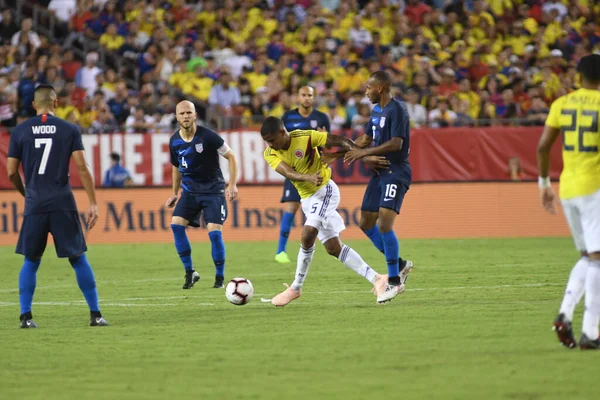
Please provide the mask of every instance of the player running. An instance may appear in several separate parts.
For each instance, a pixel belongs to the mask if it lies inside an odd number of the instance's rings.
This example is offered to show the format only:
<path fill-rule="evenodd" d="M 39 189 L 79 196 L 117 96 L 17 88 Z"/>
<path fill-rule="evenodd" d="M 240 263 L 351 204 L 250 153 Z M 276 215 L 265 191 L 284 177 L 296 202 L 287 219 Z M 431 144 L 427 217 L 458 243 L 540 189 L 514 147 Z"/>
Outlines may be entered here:
<path fill-rule="evenodd" d="M 405 195 L 409 188 L 412 177 L 412 170 L 408 159 L 410 146 L 410 126 L 408 114 L 403 104 L 390 96 L 391 76 L 383 71 L 377 71 L 370 76 L 366 86 L 366 95 L 375 106 L 371 113 L 371 117 L 364 134 L 356 139 L 356 147 L 346 153 L 343 159 L 350 164 L 367 156 L 384 156 L 389 162 L 389 167 L 373 174 L 366 188 L 361 208 L 360 227 L 379 251 L 385 255 L 388 269 L 388 284 L 383 293 L 378 293 L 378 301 L 387 301 L 404 292 L 408 273 L 413 269 L 413 263 L 408 260 L 402 260 L 399 256 L 399 243 L 393 228 L 396 217 L 399 213 Z M 373 141 L 375 146 L 367 148 Z"/>
<path fill-rule="evenodd" d="M 331 178 L 332 170 L 321 160 L 318 147 L 342 146 L 349 150 L 352 144 L 351 140 L 341 136 L 332 135 L 322 131 L 310 130 L 298 130 L 288 133 L 280 119 L 275 117 L 268 117 L 261 126 L 261 136 L 269 145 L 264 153 L 265 160 L 276 171 L 291 181 L 298 190 L 301 197 L 302 209 L 306 219 L 302 232 L 301 247 L 298 255 L 296 275 L 291 287 L 274 297 L 270 302 L 276 306 L 284 306 L 299 297 L 315 250 L 314 244 L 317 238 L 321 241 L 329 254 L 337 258 L 348 267 L 371 282 L 378 293 L 383 293 L 387 284 L 385 276 L 379 274 L 365 263 L 358 253 L 341 242 L 339 235 L 345 228 L 343 220 L 337 211 L 340 200 L 339 188 Z M 375 157 L 370 160 L 377 165 L 387 165 L 388 161 L 380 157 Z"/>
<path fill-rule="evenodd" d="M 287 131 L 290 132 L 296 130 L 307 130 L 321 128 L 325 129 L 325 131 L 330 132 L 330 121 L 326 114 L 314 109 L 314 89 L 309 86 L 304 86 L 299 89 L 298 94 L 300 102 L 298 108 L 288 111 L 282 116 L 282 120 Z M 289 263 L 290 260 L 286 252 L 286 248 L 289 236 L 296 213 L 300 206 L 301 200 L 299 193 L 291 181 L 287 178 L 284 183 L 284 188 L 283 195 L 281 199 L 281 203 L 287 203 L 287 210 L 283 216 L 281 222 L 278 246 L 275 260 L 280 263 Z"/>
<path fill-rule="evenodd" d="M 25 260 L 19 276 L 20 328 L 38 328 L 32 317 L 32 305 L 36 284 L 36 277 L 47 243 L 49 232 L 53 237 L 58 258 L 67 258 L 75 271 L 77 281 L 90 310 L 91 319 L 90 326 L 108 326 L 100 311 L 97 291 L 94 273 L 85 254 L 87 248 L 76 203 L 69 183 L 69 162 L 73 159 L 90 203 L 86 216 L 87 228 L 92 229 L 98 220 L 98 211 L 93 178 L 86 162 L 80 129 L 74 125 L 53 115 L 58 104 L 57 95 L 53 87 L 49 85 L 40 85 L 35 89 L 33 105 L 37 115 L 17 126 L 11 133 L 7 164 L 8 175 L 15 188 L 25 197 L 25 210 L 17 246 L 16 253 L 24 255 Z M 25 187 L 18 171 L 22 163 L 26 186 Z"/>
<path fill-rule="evenodd" d="M 215 132 L 207 128 L 196 125 L 197 116 L 194 104 L 188 101 L 182 101 L 176 105 L 176 117 L 181 127 L 170 138 L 170 155 L 172 167 L 173 194 L 166 202 L 167 207 L 171 208 L 176 204 L 170 225 L 174 235 L 175 246 L 186 272 L 183 289 L 191 289 L 200 278 L 199 273 L 194 269 L 191 256 L 191 247 L 186 232 L 186 225 L 199 227 L 201 213 L 207 227 L 212 249 L 212 256 L 216 271 L 214 288 L 223 288 L 226 252 L 222 234 L 223 225 L 227 218 L 228 210 L 225 197 L 232 201 L 238 197 L 237 178 L 237 163 L 235 155 L 221 137 Z M 226 189 L 219 161 L 220 155 L 229 161 L 230 179 Z M 180 186 L 182 190 L 181 197 L 177 203 Z"/>
<path fill-rule="evenodd" d="M 562 201 L 563 208 L 575 245 L 582 255 L 571 271 L 559 313 L 553 325 L 561 344 L 569 348 L 575 348 L 577 344 L 574 337 L 571 324 L 575 308 L 585 292 L 585 308 L 582 331 L 579 343 L 580 349 L 600 349 L 599 331 L 600 311 L 600 134 L 599 123 L 600 101 L 600 55 L 593 54 L 583 57 L 578 66 L 582 88 L 559 98 L 552 105 L 537 149 L 540 194 L 543 207 L 552 214 L 556 213 L 556 198 L 549 179 L 549 158 L 551 147 L 562 132 L 563 137 L 562 144 L 563 169 L 560 178 L 559 195 Z"/>

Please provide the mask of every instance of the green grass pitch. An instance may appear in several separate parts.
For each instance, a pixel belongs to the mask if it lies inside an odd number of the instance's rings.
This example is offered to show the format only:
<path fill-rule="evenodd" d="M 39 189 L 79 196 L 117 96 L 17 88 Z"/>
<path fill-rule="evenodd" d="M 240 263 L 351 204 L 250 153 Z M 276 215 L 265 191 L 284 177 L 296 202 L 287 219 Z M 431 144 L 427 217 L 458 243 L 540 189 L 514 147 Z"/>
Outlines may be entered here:
<path fill-rule="evenodd" d="M 248 277 L 256 287 L 253 302 L 240 308 L 227 303 L 223 289 L 211 289 L 214 277 L 209 243 L 193 243 L 193 260 L 203 279 L 190 291 L 182 291 L 183 269 L 172 245 L 91 246 L 88 255 L 96 274 L 102 310 L 111 327 L 89 328 L 89 314 L 68 261 L 56 259 L 53 248 L 48 248 L 39 273 L 33 313 L 39 329 L 18 330 L 18 275 L 22 260 L 8 246 L 0 249 L 0 399 L 275 399 L 595 399 L 598 395 L 595 378 L 600 370 L 598 353 L 560 348 L 551 327 L 571 268 L 578 257 L 570 239 L 449 240 L 401 241 L 402 256 L 412 259 L 416 266 L 408 281 L 406 292 L 386 306 L 377 306 L 368 283 L 328 255 L 319 244 L 301 298 L 283 309 L 260 303 L 260 297 L 271 297 L 293 280 L 295 264 L 279 265 L 273 260 L 275 243 L 227 243 L 227 278 Z M 366 240 L 348 242 L 378 271 L 385 272 L 384 258 Z M 289 243 L 289 255 L 295 260 L 299 243 Z M 580 336 L 581 306 L 573 323 Z"/>

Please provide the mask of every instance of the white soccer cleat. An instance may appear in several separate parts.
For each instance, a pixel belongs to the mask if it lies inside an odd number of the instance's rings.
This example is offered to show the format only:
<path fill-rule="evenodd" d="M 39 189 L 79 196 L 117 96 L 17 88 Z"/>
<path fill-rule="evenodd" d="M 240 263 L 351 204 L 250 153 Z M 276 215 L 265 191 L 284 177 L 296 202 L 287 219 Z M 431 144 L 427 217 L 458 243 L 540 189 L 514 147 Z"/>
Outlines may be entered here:
<path fill-rule="evenodd" d="M 381 293 L 377 293 L 377 304 L 383 304 L 390 301 L 398 295 L 403 293 L 405 289 L 405 285 L 401 283 L 400 285 L 391 285 L 387 284 L 385 288 Z"/>
<path fill-rule="evenodd" d="M 400 275 L 401 284 L 404 285 L 408 279 L 408 275 L 412 270 L 414 266 L 413 262 L 409 260 L 405 260 L 405 265 L 399 275 Z"/>

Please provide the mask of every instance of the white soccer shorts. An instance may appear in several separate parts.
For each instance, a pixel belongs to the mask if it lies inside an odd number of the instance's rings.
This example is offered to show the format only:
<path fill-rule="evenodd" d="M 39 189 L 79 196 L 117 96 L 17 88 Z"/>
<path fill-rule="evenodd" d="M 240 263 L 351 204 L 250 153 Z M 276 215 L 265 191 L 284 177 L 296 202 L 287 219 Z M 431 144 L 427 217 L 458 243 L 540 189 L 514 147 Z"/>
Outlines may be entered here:
<path fill-rule="evenodd" d="M 600 252 L 600 190 L 586 196 L 580 196 L 568 199 L 562 200 L 563 210 L 571 232 L 577 250 L 589 253 Z"/>
<path fill-rule="evenodd" d="M 330 239 L 338 236 L 346 228 L 343 219 L 337 211 L 337 208 L 340 202 L 340 195 L 339 188 L 332 179 L 327 184 L 319 189 L 316 193 L 309 197 L 301 200 L 302 209 L 306 219 L 305 225 L 311 226 L 319 230 L 318 238 L 323 244 Z"/>

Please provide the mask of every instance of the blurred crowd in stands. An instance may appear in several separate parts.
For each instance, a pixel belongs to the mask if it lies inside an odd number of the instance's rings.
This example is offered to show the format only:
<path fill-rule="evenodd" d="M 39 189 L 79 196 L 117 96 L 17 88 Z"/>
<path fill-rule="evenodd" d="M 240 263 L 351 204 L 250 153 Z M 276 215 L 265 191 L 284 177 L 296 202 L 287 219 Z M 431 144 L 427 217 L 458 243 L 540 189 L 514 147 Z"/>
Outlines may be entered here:
<path fill-rule="evenodd" d="M 49 37 L 40 34 L 27 14 L 19 22 L 14 10 L 3 10 L 0 25 L 0 123 L 7 128 L 34 114 L 31 104 L 33 89 L 41 82 L 56 86 L 60 102 L 57 115 L 81 125 L 90 134 L 121 132 L 170 132 L 174 127 L 175 102 L 185 97 L 196 102 L 204 123 L 217 127 L 241 127 L 259 123 L 266 115 L 279 115 L 296 105 L 296 93 L 303 84 L 315 87 L 316 107 L 329 115 L 332 128 L 361 128 L 368 119 L 372 105 L 364 95 L 364 85 L 370 73 L 384 69 L 393 75 L 393 95 L 405 101 L 414 127 L 430 127 L 498 125 L 543 125 L 551 101 L 577 88 L 576 65 L 581 56 L 600 51 L 600 2 L 592 0 L 370 0 L 208 0 L 187 3 L 181 0 L 36 0 L 37 6 L 49 12 L 55 20 L 54 34 Z M 139 83 L 131 86 L 117 71 L 124 61 L 136 69 Z M 87 49 L 80 60 L 77 49 Z M 100 63 L 99 52 L 109 55 Z"/>

